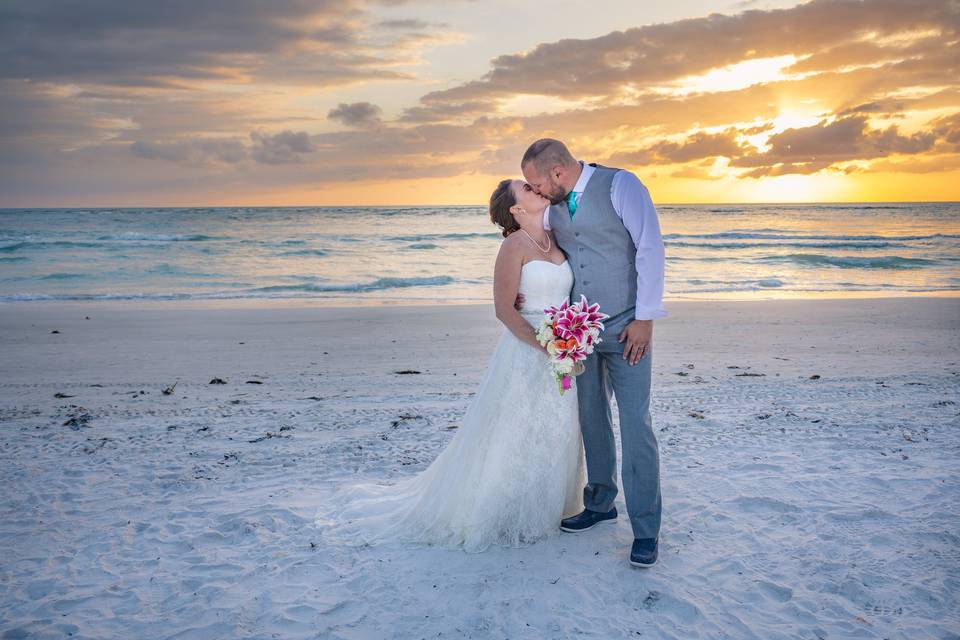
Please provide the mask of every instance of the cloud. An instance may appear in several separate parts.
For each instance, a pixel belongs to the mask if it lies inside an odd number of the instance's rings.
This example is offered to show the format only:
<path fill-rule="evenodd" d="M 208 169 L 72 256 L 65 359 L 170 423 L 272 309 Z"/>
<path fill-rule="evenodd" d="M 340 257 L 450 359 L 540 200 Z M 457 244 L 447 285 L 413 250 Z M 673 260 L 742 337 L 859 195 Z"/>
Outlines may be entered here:
<path fill-rule="evenodd" d="M 461 121 L 466 117 L 475 117 L 482 114 L 492 113 L 496 111 L 496 102 L 475 100 L 457 104 L 440 103 L 436 104 L 426 104 L 405 109 L 400 119 L 401 122 L 419 123 L 424 122 L 448 122 Z"/>
<path fill-rule="evenodd" d="M 747 61 L 791 55 L 801 59 L 797 68 L 837 69 L 847 64 L 873 64 L 886 60 L 899 60 L 938 49 L 956 63 L 957 52 L 943 52 L 942 44 L 956 38 L 960 10 L 952 0 L 916 0 L 908 3 L 891 0 L 816 0 L 792 8 L 769 11 L 752 10 L 732 16 L 713 14 L 706 17 L 626 29 L 590 39 L 566 39 L 538 45 L 528 52 L 498 56 L 492 62 L 492 68 L 483 78 L 428 94 L 423 99 L 424 104 L 457 103 L 527 94 L 574 98 L 625 98 L 674 81 Z M 942 81 L 944 69 L 923 65 L 930 70 L 938 70 Z M 802 62 L 810 56 L 816 63 Z M 911 34 L 921 39 L 913 43 Z"/>
<path fill-rule="evenodd" d="M 904 107 L 902 102 L 892 102 L 888 101 L 884 102 L 878 101 L 873 101 L 838 111 L 837 115 L 841 117 L 852 115 L 879 113 L 893 113 L 902 112 Z"/>
<path fill-rule="evenodd" d="M 442 27 L 446 26 L 442 24 L 434 25 L 425 21 L 417 19 L 395 19 L 391 20 L 385 20 L 377 22 L 376 26 L 389 29 L 408 30 L 423 30 L 435 27 Z"/>
<path fill-rule="evenodd" d="M 307 132 L 303 131 L 297 132 L 286 130 L 272 135 L 256 131 L 251 133 L 250 137 L 253 142 L 252 157 L 258 162 L 269 164 L 281 164 L 301 161 L 306 154 L 311 154 L 316 150 Z"/>
<path fill-rule="evenodd" d="M 249 168 L 254 165 L 281 165 L 324 168 L 322 173 L 311 177 L 311 181 L 348 181 L 374 178 L 447 176 L 472 170 L 487 141 L 481 128 L 467 131 L 455 126 L 431 124 L 408 128 L 386 126 L 375 131 L 362 129 L 316 134 L 300 131 L 285 130 L 273 133 L 258 130 L 250 133 L 247 141 L 242 138 L 208 139 L 139 140 L 129 145 L 129 150 L 135 157 L 146 160 L 160 160 L 192 167 L 218 168 L 227 163 Z"/>
<path fill-rule="evenodd" d="M 714 157 L 737 157 L 743 155 L 746 150 L 741 142 L 737 140 L 738 131 L 733 128 L 716 134 L 696 132 L 681 143 L 663 141 L 641 150 L 617 154 L 614 160 L 617 163 L 627 163 L 633 165 L 646 165 L 662 163 L 666 164 L 683 163 Z"/>
<path fill-rule="evenodd" d="M 926 157 L 912 157 L 904 159 L 884 159 L 870 164 L 869 172 L 880 172 L 906 174 L 931 174 L 942 173 L 946 171 L 960 170 L 960 153 L 937 155 Z"/>
<path fill-rule="evenodd" d="M 376 39 L 378 29 L 366 14 L 363 0 L 273 0 L 264 3 L 257 0 L 205 0 L 137 3 L 124 0 L 92 0 L 81 3 L 65 3 L 54 0 L 8 0 L 0 5 L 0 78 L 27 78 L 35 81 L 82 82 L 133 88 L 184 89 L 214 82 L 246 84 L 257 82 L 281 85 L 333 86 L 368 79 L 404 79 L 410 76 L 390 68 L 401 62 L 411 62 L 410 45 L 432 37 L 430 30 L 418 29 L 411 23 L 404 33 L 396 33 L 396 26 L 384 29 L 393 33 Z"/>
<path fill-rule="evenodd" d="M 743 155 L 730 161 L 732 167 L 758 167 L 744 175 L 754 178 L 771 175 L 783 175 L 789 173 L 806 174 L 816 172 L 838 163 L 857 160 L 867 160 L 898 154 L 917 154 L 932 149 L 938 135 L 933 132 L 921 132 L 903 136 L 895 125 L 884 129 L 870 129 L 865 116 L 857 115 L 819 123 L 813 126 L 786 130 L 770 137 L 767 142 L 770 148 L 767 152 Z"/>
<path fill-rule="evenodd" d="M 337 120 L 350 127 L 358 127 L 363 128 L 374 127 L 380 124 L 381 120 L 382 108 L 368 102 L 357 102 L 355 103 L 341 103 L 335 108 L 330 110 L 327 115 L 328 119 Z"/>
<path fill-rule="evenodd" d="M 832 167 L 845 171 L 844 163 L 901 155 L 914 155 L 933 150 L 939 139 L 952 150 L 960 138 L 960 115 L 938 119 L 931 123 L 931 129 L 907 135 L 902 134 L 896 125 L 879 130 L 868 126 L 868 117 L 860 112 L 876 110 L 871 106 L 865 106 L 854 115 L 821 121 L 814 125 L 787 129 L 769 136 L 762 152 L 747 142 L 746 137 L 769 131 L 769 127 L 730 128 L 719 133 L 695 132 L 678 142 L 662 141 L 642 149 L 614 154 L 610 162 L 617 165 L 641 166 L 681 164 L 727 158 L 732 169 L 752 169 L 741 173 L 741 177 L 755 178 L 793 174 L 810 174 Z M 698 168 L 689 168 L 671 174 L 676 177 L 708 176 Z"/>
<path fill-rule="evenodd" d="M 931 124 L 936 135 L 946 144 L 955 146 L 956 150 L 960 151 L 960 112 L 952 114 L 935 119 Z"/>
<path fill-rule="evenodd" d="M 143 141 L 136 141 L 130 145 L 131 152 L 138 157 L 153 160 L 163 160 L 191 165 L 204 165 L 214 163 L 236 164 L 247 158 L 247 150 L 242 141 L 234 139 L 209 139 L 207 140 L 185 140 L 165 142 Z"/>
<path fill-rule="evenodd" d="M 715 181 L 724 178 L 723 174 L 712 173 L 705 168 L 700 166 L 685 166 L 673 172 L 669 175 L 674 178 Z"/>
<path fill-rule="evenodd" d="M 257 163 L 270 164 L 283 164 L 298 163 L 317 150 L 307 132 L 286 130 L 273 134 L 257 131 L 249 133 L 250 144 L 240 138 L 218 139 L 152 140 L 137 140 L 130 145 L 130 151 L 137 157 L 150 160 L 160 160 L 194 166 L 243 163 L 251 159 Z"/>

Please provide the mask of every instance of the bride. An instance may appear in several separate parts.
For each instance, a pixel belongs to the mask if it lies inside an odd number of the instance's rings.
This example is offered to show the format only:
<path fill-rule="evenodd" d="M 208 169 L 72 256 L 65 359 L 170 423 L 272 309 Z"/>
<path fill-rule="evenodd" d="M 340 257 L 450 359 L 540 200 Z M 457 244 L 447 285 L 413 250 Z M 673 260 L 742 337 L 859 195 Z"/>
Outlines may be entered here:
<path fill-rule="evenodd" d="M 574 275 L 564 256 L 542 224 L 548 201 L 520 179 L 501 181 L 490 199 L 489 216 L 505 235 L 494 268 L 494 296 L 496 315 L 505 327 L 457 433 L 428 468 L 393 485 L 364 484 L 348 486 L 332 497 L 337 514 L 317 518 L 317 525 L 329 529 L 327 536 L 352 544 L 387 542 L 423 543 L 480 552 L 493 544 L 514 546 L 538 540 L 558 531 L 561 519 L 582 512 L 583 456 L 575 386 L 561 396 L 547 363 L 548 353 L 536 340 L 536 329 L 547 306 L 560 304 L 570 293 Z M 525 296 L 524 312 L 513 308 L 518 292 Z"/>

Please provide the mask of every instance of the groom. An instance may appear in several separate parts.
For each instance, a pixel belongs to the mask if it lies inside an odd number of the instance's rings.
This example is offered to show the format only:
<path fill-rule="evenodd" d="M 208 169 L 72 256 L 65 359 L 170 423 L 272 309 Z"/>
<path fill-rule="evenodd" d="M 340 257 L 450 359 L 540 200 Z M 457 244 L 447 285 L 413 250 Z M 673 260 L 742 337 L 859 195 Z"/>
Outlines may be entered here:
<path fill-rule="evenodd" d="M 658 446 L 649 412 L 653 319 L 668 315 L 662 306 L 664 271 L 664 250 L 657 215 L 646 187 L 629 171 L 576 161 L 562 142 L 544 138 L 531 144 L 520 163 L 523 175 L 534 190 L 551 201 L 544 218 L 544 229 L 553 230 L 557 243 L 567 257 L 574 274 L 572 300 L 578 300 L 581 294 L 610 316 L 595 351 L 585 360 L 586 371 L 577 378 L 579 413 L 589 480 L 583 491 L 585 511 L 561 522 L 562 531 L 583 532 L 602 522 L 613 522 L 618 515 L 613 503 L 618 492 L 616 451 L 610 404 L 611 392 L 617 397 L 623 458 L 622 475 L 626 505 L 634 537 L 629 560 L 633 566 L 650 567 L 657 561 L 661 510 Z"/>

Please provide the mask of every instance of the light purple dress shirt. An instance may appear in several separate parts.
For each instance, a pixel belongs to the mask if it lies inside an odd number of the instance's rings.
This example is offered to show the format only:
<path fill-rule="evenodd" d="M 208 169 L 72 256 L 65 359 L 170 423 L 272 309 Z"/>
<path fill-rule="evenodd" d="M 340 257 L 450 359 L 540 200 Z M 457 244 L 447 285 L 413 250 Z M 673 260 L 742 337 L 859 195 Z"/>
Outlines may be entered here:
<path fill-rule="evenodd" d="M 635 319 L 650 320 L 669 315 L 662 305 L 664 286 L 665 253 L 657 214 L 648 191 L 636 175 L 626 170 L 620 170 L 614 176 L 611 187 L 611 202 L 637 248 L 635 264 L 637 275 L 637 291 Z M 596 169 L 581 161 L 582 171 L 574 189 L 578 203 L 588 181 Z M 549 231 L 549 206 L 544 210 L 543 227 Z"/>

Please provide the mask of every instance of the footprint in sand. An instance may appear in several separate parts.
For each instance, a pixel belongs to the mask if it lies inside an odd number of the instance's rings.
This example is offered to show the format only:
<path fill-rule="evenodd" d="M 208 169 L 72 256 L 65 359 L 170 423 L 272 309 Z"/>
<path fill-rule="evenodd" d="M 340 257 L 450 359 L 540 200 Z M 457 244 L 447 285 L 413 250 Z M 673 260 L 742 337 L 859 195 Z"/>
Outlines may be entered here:
<path fill-rule="evenodd" d="M 793 590 L 768 581 L 760 580 L 757 585 L 768 597 L 779 602 L 786 602 L 792 599 L 793 595 Z"/>

